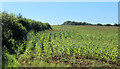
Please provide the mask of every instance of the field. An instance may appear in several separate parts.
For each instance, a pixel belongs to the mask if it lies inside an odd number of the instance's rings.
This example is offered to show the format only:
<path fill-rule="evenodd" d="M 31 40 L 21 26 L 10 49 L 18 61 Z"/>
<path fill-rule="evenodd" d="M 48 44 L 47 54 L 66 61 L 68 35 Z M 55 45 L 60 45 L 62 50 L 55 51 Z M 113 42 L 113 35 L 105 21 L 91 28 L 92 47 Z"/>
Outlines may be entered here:
<path fill-rule="evenodd" d="M 27 36 L 27 40 L 26 49 L 24 53 L 23 54 L 13 55 L 5 54 L 8 56 L 6 57 L 11 57 L 10 60 L 10 64 L 7 65 L 8 67 L 12 65 L 11 64 L 11 62 L 13 67 L 19 66 L 22 67 L 110 67 L 114 66 L 118 67 L 119 66 L 118 49 L 118 27 L 112 26 L 75 26 L 53 25 L 55 26 L 50 26 L 54 29 L 52 30 L 48 30 L 36 33 L 35 33 L 32 31 L 29 32 Z M 19 47 L 19 50 L 23 48 Z M 12 60 L 14 61 L 12 64 Z"/>

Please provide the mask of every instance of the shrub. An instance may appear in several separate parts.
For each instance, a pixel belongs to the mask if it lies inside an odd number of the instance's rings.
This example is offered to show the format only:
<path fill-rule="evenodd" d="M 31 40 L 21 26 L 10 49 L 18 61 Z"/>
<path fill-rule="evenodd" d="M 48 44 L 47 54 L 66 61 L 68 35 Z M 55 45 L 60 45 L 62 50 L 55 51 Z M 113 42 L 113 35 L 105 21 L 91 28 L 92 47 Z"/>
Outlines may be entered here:
<path fill-rule="evenodd" d="M 52 29 L 50 25 L 47 23 L 43 23 L 39 21 L 36 21 L 31 19 L 23 18 L 21 14 L 17 15 L 12 14 L 14 13 L 9 14 L 5 11 L 1 13 L 0 14 L 2 18 L 2 28 L 3 26 L 2 33 L 2 39 L 3 37 L 2 42 L 2 47 L 5 46 L 11 54 L 16 52 L 14 51 L 17 50 L 19 45 L 20 47 L 23 42 L 24 44 L 24 41 L 27 41 L 27 34 L 30 30 L 34 30 L 35 32 L 42 31 L 48 29 Z"/>

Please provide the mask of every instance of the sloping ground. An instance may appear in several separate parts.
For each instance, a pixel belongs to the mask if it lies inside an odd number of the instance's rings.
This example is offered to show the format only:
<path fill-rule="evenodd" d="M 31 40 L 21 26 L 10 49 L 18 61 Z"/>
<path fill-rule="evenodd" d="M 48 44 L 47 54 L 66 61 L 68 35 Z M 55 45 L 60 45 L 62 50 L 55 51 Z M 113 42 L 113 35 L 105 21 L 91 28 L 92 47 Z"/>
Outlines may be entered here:
<path fill-rule="evenodd" d="M 52 26 L 53 30 L 48 30 L 35 33 L 36 32 L 30 31 L 27 35 L 27 37 L 26 48 L 23 54 L 19 53 L 17 55 L 13 55 L 5 54 L 6 57 L 9 57 L 9 63 L 5 66 L 12 67 L 120 67 L 119 65 L 118 56 L 117 57 L 118 52 L 117 47 L 118 49 L 117 37 L 118 37 L 117 33 L 118 33 L 117 27 L 104 27 L 80 26 Z M 22 47 L 18 47 L 20 51 L 21 48 Z"/>
<path fill-rule="evenodd" d="M 37 39 L 35 42 L 35 46 L 30 44 L 32 46 L 27 48 L 28 49 L 25 53 L 18 56 L 17 55 L 17 60 L 20 62 L 21 66 L 26 67 L 114 67 L 118 68 L 120 67 L 119 62 L 118 64 L 116 59 L 115 61 L 114 54 L 115 54 L 117 53 L 117 34 L 117 27 L 101 27 L 77 26 L 52 26 L 53 30 L 51 31 L 48 30 L 48 31 L 38 33 L 38 34 L 30 39 L 30 42 L 34 41 L 33 42 L 33 44 L 36 37 Z M 109 55 L 113 54 L 111 58 L 113 59 L 109 59 L 105 53 L 106 53 L 109 52 L 108 55 Z M 96 36 L 91 37 L 91 33 Z M 99 50 L 103 51 L 103 53 L 99 53 Z M 95 42 L 88 42 L 90 41 L 94 41 L 95 39 Z M 88 33 L 86 37 L 85 34 L 85 33 Z M 105 39 L 101 39 L 101 36 L 104 38 Z M 109 40 L 110 44 L 105 42 L 108 42 Z M 105 45 L 104 44 L 106 45 L 101 47 L 101 45 Z M 111 42 L 111 38 L 112 40 L 114 42 Z M 116 52 L 111 52 L 114 50 Z M 99 46 L 96 45 L 99 43 Z M 81 33 L 81 36 L 77 36 L 80 35 Z M 91 45 L 95 44 L 94 45 L 94 46 Z M 89 51 L 89 53 L 86 52 Z M 105 35 L 101 35 L 102 34 L 103 34 Z M 33 38 L 34 40 L 31 39 Z M 93 51 L 92 53 L 90 52 Z M 114 38 L 113 36 L 114 34 Z M 115 41 L 116 43 L 114 43 Z M 103 59 L 102 57 L 103 55 Z M 79 29 L 80 28 L 82 29 Z M 110 33 L 112 34 L 109 34 Z M 80 46 L 77 46 L 78 45 Z M 93 50 L 90 50 L 91 49 Z M 92 55 L 94 56 L 91 56 Z"/>

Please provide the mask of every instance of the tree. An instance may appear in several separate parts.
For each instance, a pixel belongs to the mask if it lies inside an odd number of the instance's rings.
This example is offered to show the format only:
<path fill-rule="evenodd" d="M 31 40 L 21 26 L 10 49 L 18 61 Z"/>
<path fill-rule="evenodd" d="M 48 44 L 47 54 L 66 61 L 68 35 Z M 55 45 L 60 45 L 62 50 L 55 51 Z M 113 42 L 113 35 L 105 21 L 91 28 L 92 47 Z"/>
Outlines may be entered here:
<path fill-rule="evenodd" d="M 118 26 L 119 25 L 115 23 L 114 26 Z"/>
<path fill-rule="evenodd" d="M 99 23 L 96 25 L 100 26 L 104 26 L 102 24 Z"/>
<path fill-rule="evenodd" d="M 37 21 L 30 19 L 23 18 L 21 14 L 20 14 L 16 16 L 12 13 L 10 14 L 9 14 L 5 11 L 1 13 L 0 14 L 2 18 L 2 24 L 3 22 L 2 27 L 2 47 L 8 48 L 6 49 L 12 54 L 16 52 L 14 51 L 18 49 L 18 45 L 19 46 L 26 41 L 27 41 L 27 34 L 30 30 L 34 30 L 35 32 L 42 31 L 48 29 L 52 29 L 50 25 L 47 23 L 43 23 L 39 21 Z"/>
<path fill-rule="evenodd" d="M 61 25 L 92 25 L 92 24 L 84 22 L 80 22 L 70 21 L 66 21 Z"/>
<path fill-rule="evenodd" d="M 113 26 L 110 24 L 105 24 L 105 26 Z"/>

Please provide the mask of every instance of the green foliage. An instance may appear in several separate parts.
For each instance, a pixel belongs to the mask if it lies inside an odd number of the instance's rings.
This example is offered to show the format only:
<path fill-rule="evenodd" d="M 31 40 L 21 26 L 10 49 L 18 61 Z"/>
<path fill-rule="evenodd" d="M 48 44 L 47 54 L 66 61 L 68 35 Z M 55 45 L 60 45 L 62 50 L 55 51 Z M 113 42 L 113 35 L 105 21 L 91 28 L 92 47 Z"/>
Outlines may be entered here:
<path fill-rule="evenodd" d="M 115 23 L 114 25 L 109 24 L 105 24 L 105 25 L 99 23 L 97 24 L 93 24 L 85 22 L 80 22 L 70 21 L 66 21 L 61 25 L 87 25 L 100 26 L 120 26 L 120 25 Z"/>
<path fill-rule="evenodd" d="M 22 67 L 43 67 L 68 67 L 76 65 L 77 67 L 81 66 L 82 63 L 83 65 L 84 66 L 89 67 L 90 66 L 95 67 L 110 66 L 109 63 L 110 62 L 112 62 L 119 63 L 117 53 L 118 55 L 118 49 L 117 51 L 118 46 L 118 42 L 117 27 L 107 27 L 101 26 L 103 27 L 95 26 L 91 27 L 87 26 L 53 26 L 51 27 L 55 30 L 49 30 L 38 32 L 35 33 L 35 30 L 32 30 L 27 33 L 27 42 L 23 43 L 22 43 L 24 47 L 25 43 L 26 45 L 24 53 L 18 53 L 19 55 L 14 56 L 13 54 L 12 57 L 16 58 L 17 62 L 15 63 L 20 63 Z M 18 51 L 22 51 L 23 47 L 19 45 L 21 47 L 18 47 Z M 91 60 L 87 62 L 92 64 L 86 66 L 87 60 L 89 59 Z M 98 60 L 100 61 L 99 62 L 91 62 L 94 60 Z M 100 60 L 105 61 L 107 62 L 107 64 L 101 62 Z M 10 41 L 14 41 L 16 40 L 12 40 Z M 100 64 L 99 64 L 100 62 L 102 63 Z M 79 60 L 81 61 L 76 61 Z M 8 65 L 10 64 L 5 64 Z M 12 58 L 11 60 L 13 60 Z M 15 65 L 14 63 L 13 65 Z M 83 58 L 85 59 L 82 59 Z"/>
<path fill-rule="evenodd" d="M 37 40 L 38 39 L 36 37 L 32 38 L 33 40 L 32 42 L 33 43 L 29 42 L 29 38 L 31 38 L 31 36 L 27 35 L 31 30 L 33 30 L 35 34 L 36 33 L 40 31 L 44 31 L 48 29 L 48 30 L 51 29 L 52 29 L 50 25 L 47 23 L 43 23 L 39 21 L 31 20 L 33 19 L 28 19 L 24 17 L 21 14 L 17 15 L 12 14 L 14 13 L 9 14 L 6 11 L 2 12 L 0 14 L 0 20 L 2 17 L 2 23 L 0 25 L 2 25 L 2 46 L 5 52 L 6 51 L 8 52 L 6 53 L 3 52 L 4 56 L 2 57 L 5 58 L 6 61 L 3 61 L 4 65 L 2 66 L 8 66 L 9 68 L 10 64 L 13 64 L 14 67 L 14 65 L 16 66 L 20 64 L 15 59 L 13 56 L 13 54 L 18 55 L 25 53 L 23 52 L 25 51 L 33 49 L 36 44 L 35 44 Z M 26 46 L 29 45 L 30 45 L 31 44 L 31 47 Z M 36 38 L 36 39 L 35 41 L 34 38 Z M 14 64 L 17 63 L 19 64 Z"/>
<path fill-rule="evenodd" d="M 115 23 L 114 26 L 118 26 L 119 25 Z"/>
<path fill-rule="evenodd" d="M 113 26 L 110 24 L 105 24 L 105 26 Z"/>
<path fill-rule="evenodd" d="M 48 23 L 44 23 L 30 19 L 23 18 L 21 14 L 18 15 L 18 16 L 4 12 L 0 14 L 2 14 L 3 22 L 2 20 L 3 26 L 2 24 L 3 29 L 2 31 L 3 43 L 2 48 L 3 46 L 3 62 L 2 62 L 4 67 L 20 67 L 18 66 L 27 67 L 44 67 L 62 67 L 79 66 L 83 63 L 86 64 L 86 62 L 81 61 L 80 59 L 82 58 L 86 59 L 90 59 L 106 61 L 109 62 L 109 61 L 117 63 L 120 63 L 119 61 L 118 50 L 118 27 L 107 27 L 101 26 L 103 27 L 95 26 L 53 26 L 51 27 Z M 69 23 L 70 23 L 73 25 L 77 24 L 76 22 L 67 21 L 66 24 Z M 89 24 L 84 22 L 81 23 L 77 22 L 81 25 L 84 25 Z M 100 65 L 94 63 L 93 66 L 99 67 Z M 103 65 L 108 66 L 110 65 L 108 64 L 104 64 L 100 66 L 102 67 Z M 51 30 L 53 28 L 55 30 Z M 91 66 L 93 65 L 88 65 Z M 80 60 L 78 61 L 76 60 Z"/>
<path fill-rule="evenodd" d="M 11 53 L 14 53 L 15 50 L 13 50 L 12 47 L 15 49 L 17 49 L 18 46 L 16 45 L 20 45 L 24 41 L 26 40 L 27 42 L 27 34 L 30 30 L 34 30 L 35 32 L 42 31 L 47 29 L 51 29 L 50 25 L 48 23 L 44 23 L 44 24 L 41 22 L 30 19 L 23 18 L 21 14 L 17 15 L 12 14 L 14 13 L 9 14 L 5 11 L 1 13 L 2 19 L 2 21 L 3 25 L 2 23 L 3 31 L 2 29 L 3 44 L 2 46 L 6 46 L 10 51 Z M 12 51 L 14 52 L 11 52 L 11 49 Z"/>
<path fill-rule="evenodd" d="M 100 26 L 104 26 L 102 24 L 99 23 L 96 25 Z"/>
<path fill-rule="evenodd" d="M 66 21 L 61 25 L 92 25 L 92 24 L 84 22 L 80 22 L 70 21 Z"/>
<path fill-rule="evenodd" d="M 21 65 L 16 59 L 14 55 L 11 55 L 7 53 L 3 53 L 5 54 L 1 57 L 3 57 L 2 61 L 3 59 L 2 64 L 2 66 L 5 67 L 20 67 Z"/>

